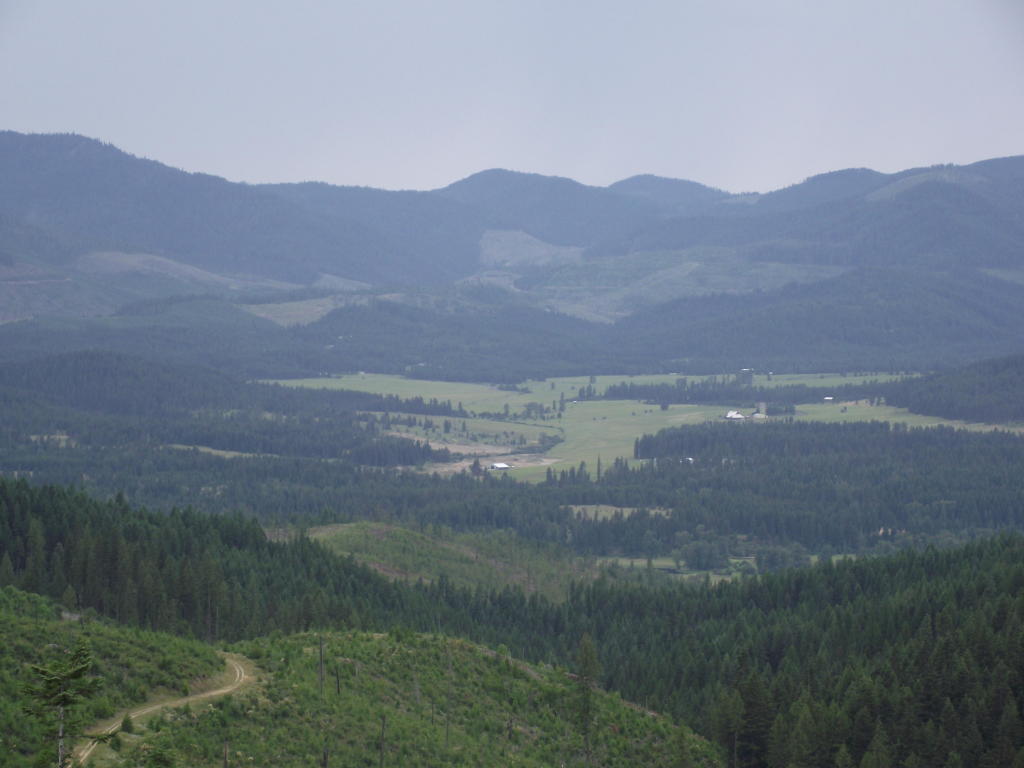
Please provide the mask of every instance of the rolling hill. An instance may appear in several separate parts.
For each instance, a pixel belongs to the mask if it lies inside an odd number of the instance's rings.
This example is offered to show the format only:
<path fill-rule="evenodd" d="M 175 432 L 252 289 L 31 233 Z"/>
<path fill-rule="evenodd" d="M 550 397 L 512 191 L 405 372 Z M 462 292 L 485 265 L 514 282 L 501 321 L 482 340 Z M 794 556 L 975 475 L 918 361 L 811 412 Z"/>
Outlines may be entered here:
<path fill-rule="evenodd" d="M 1 133 L 0 146 L 0 319 L 5 358 L 36 348 L 51 351 L 96 347 L 136 353 L 144 349 L 259 375 L 302 375 L 321 370 L 401 370 L 424 362 L 436 377 L 511 380 L 544 373 L 675 369 L 686 360 L 717 368 L 736 366 L 919 368 L 1021 351 L 1018 305 L 1024 283 L 1024 157 L 884 173 L 861 168 L 829 172 L 768 194 L 732 194 L 687 181 L 645 175 L 597 188 L 567 179 L 492 169 L 429 192 L 396 192 L 318 183 L 249 185 L 171 168 L 81 136 Z M 404 306 L 420 316 L 402 320 Z"/>

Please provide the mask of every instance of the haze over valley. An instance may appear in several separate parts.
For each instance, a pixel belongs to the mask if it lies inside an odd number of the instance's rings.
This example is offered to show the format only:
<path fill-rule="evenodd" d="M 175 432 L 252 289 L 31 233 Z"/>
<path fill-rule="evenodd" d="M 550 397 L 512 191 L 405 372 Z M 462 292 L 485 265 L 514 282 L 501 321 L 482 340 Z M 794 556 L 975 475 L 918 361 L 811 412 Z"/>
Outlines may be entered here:
<path fill-rule="evenodd" d="M 175 3 L 46 4 L 0 0 L 0 668 L 0 768 L 176 768 L 384 766 L 752 768 L 1024 768 L 1024 145 L 1024 6 L 1004 0 L 918 4 L 716 3 L 462 3 Z"/>

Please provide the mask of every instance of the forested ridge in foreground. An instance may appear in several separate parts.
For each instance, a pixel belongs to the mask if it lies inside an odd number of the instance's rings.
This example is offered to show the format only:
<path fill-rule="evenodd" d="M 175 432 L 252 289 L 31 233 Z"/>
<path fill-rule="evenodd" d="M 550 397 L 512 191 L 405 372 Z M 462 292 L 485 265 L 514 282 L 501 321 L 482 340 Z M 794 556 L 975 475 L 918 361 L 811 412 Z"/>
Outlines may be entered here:
<path fill-rule="evenodd" d="M 351 632 L 265 637 L 234 646 L 266 671 L 265 691 L 230 698 L 199 714 L 172 713 L 160 719 L 154 743 L 178 754 L 186 766 L 219 766 L 225 739 L 233 760 L 273 766 L 352 765 L 426 766 L 433 765 L 534 767 L 584 764 L 626 768 L 643 764 L 652 768 L 721 766 L 718 749 L 665 716 L 643 710 L 615 696 L 591 688 L 585 674 L 571 675 L 563 668 L 530 666 L 512 658 L 504 648 L 495 651 L 455 638 L 397 630 L 386 635 Z"/>
<path fill-rule="evenodd" d="M 843 561 L 710 586 L 667 584 L 653 576 L 622 580 L 611 577 L 573 588 L 563 604 L 513 589 L 472 591 L 451 587 L 442 578 L 436 585 L 394 585 L 304 539 L 271 545 L 251 522 L 192 513 L 160 516 L 58 490 L 2 481 L 4 541 L 17 547 L 0 557 L 0 581 L 52 593 L 59 589 L 49 565 L 73 554 L 76 539 L 91 542 L 104 573 L 64 571 L 64 599 L 92 599 L 88 579 L 99 580 L 99 609 L 140 624 L 153 620 L 122 603 L 124 595 L 139 595 L 147 563 L 169 563 L 167 595 L 163 610 L 181 609 L 171 628 L 188 635 L 257 638 L 273 628 L 351 627 L 437 631 L 506 646 L 517 656 L 570 665 L 583 634 L 592 635 L 603 669 L 602 682 L 625 697 L 677 716 L 720 741 L 734 766 L 832 765 L 943 765 L 955 752 L 961 765 L 1010 766 L 1024 760 L 1020 706 L 1024 697 L 1024 539 L 1007 534 L 954 549 L 904 552 L 893 557 Z M 121 565 L 144 568 L 137 575 Z"/>
<path fill-rule="evenodd" d="M 87 724 L 112 715 L 121 708 L 144 701 L 148 697 L 169 692 L 181 693 L 194 679 L 219 672 L 224 664 L 209 645 L 191 639 L 161 634 L 115 624 L 95 617 L 63 616 L 61 608 L 51 601 L 6 585 L 0 589 L 0 642 L 4 650 L 0 663 L 0 764 L 6 768 L 24 768 L 53 762 L 40 762 L 44 756 L 57 755 L 49 734 L 50 724 L 31 717 L 22 708 L 29 703 L 25 688 L 34 676 L 28 665 L 50 665 L 80 643 L 84 643 L 93 662 L 90 674 L 100 682 L 99 690 L 83 700 L 68 723 L 70 733 L 76 724 Z"/>
<path fill-rule="evenodd" d="M 73 648 L 91 662 L 86 671 L 87 688 L 64 710 L 65 750 L 83 742 L 82 730 L 116 714 L 115 735 L 93 753 L 90 764 L 148 767 L 220 766 L 227 748 L 231 762 L 281 766 L 336 765 L 376 764 L 379 755 L 391 765 L 494 765 L 545 766 L 587 757 L 601 765 L 711 768 L 720 764 L 717 748 L 667 717 L 645 710 L 595 688 L 595 666 L 576 676 L 561 668 L 531 666 L 512 658 L 505 649 L 495 651 L 458 639 L 397 629 L 386 635 L 355 632 L 287 635 L 275 633 L 233 647 L 257 665 L 254 678 L 228 695 L 225 689 L 206 692 L 224 664 L 210 645 L 194 640 L 141 630 L 94 617 L 69 616 L 52 602 L 8 585 L 0 590 L 0 639 L 6 649 L 0 669 L 0 765 L 8 768 L 53 765 L 59 714 L 54 707 L 28 712 L 38 701 L 31 685 L 42 667 L 54 671 Z M 194 703 L 180 706 L 196 681 L 201 685 Z M 158 708 L 163 700 L 178 709 Z M 322 666 L 316 651 L 322 641 Z"/>

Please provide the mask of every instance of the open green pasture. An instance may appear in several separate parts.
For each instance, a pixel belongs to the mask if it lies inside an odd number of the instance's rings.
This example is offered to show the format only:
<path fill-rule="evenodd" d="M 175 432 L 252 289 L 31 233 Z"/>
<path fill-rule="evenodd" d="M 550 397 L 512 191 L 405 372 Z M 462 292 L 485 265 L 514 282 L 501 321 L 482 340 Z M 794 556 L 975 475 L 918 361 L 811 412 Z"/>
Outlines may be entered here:
<path fill-rule="evenodd" d="M 343 389 L 369 392 L 385 395 L 394 395 L 404 399 L 420 397 L 426 400 L 435 399 L 442 401 L 450 400 L 454 406 L 461 403 L 466 410 L 477 413 L 502 411 L 507 402 L 512 409 L 521 408 L 528 402 L 538 398 L 509 391 L 505 391 L 491 385 L 460 382 L 429 381 L 385 374 L 360 373 L 333 377 L 285 380 L 275 382 L 283 385 L 327 389 Z"/>
<path fill-rule="evenodd" d="M 524 445 L 537 445 L 542 435 L 559 436 L 562 431 L 554 419 L 544 422 L 523 422 L 491 419 L 427 416 L 412 414 L 397 414 L 391 413 L 392 424 L 388 432 L 417 439 L 426 439 L 436 447 L 448 447 L 454 452 L 463 452 L 467 445 L 506 447 L 510 450 L 516 450 Z M 415 425 L 402 424 L 396 421 L 413 417 L 419 422 Z M 449 432 L 444 431 L 444 421 L 450 422 Z M 425 419 L 429 426 L 424 426 Z"/>
<path fill-rule="evenodd" d="M 413 379 L 391 374 L 359 373 L 327 377 L 281 380 L 273 382 L 283 385 L 327 389 L 343 389 L 370 392 L 383 395 L 393 395 L 407 399 L 418 397 L 428 400 L 450 401 L 455 406 L 461 403 L 467 411 L 478 413 L 503 413 L 506 403 L 513 412 L 523 410 L 529 403 L 540 403 L 548 407 L 558 403 L 563 395 L 570 401 L 577 398 L 580 389 L 592 384 L 600 395 L 608 385 L 629 381 L 636 383 L 674 383 L 679 376 L 674 374 L 641 375 L 637 376 L 610 375 L 551 378 L 542 381 L 530 380 L 520 386 L 520 391 L 507 390 L 486 384 Z"/>
<path fill-rule="evenodd" d="M 995 429 L 1021 432 L 1024 428 L 1018 425 L 995 425 L 961 421 L 913 413 L 903 408 L 884 405 L 872 405 L 866 401 L 859 401 L 854 403 L 844 403 L 838 402 L 830 404 L 821 403 L 798 405 L 796 411 L 796 418 L 800 420 L 832 422 L 879 421 L 905 424 L 909 427 L 924 427 L 947 426 L 978 431 L 989 431 Z"/>
<path fill-rule="evenodd" d="M 724 414 L 725 410 L 717 406 L 674 405 L 665 410 L 635 401 L 611 401 L 597 400 L 567 403 L 565 412 L 559 422 L 564 431 L 564 441 L 550 449 L 549 454 L 561 460 L 550 466 L 556 472 L 585 462 L 590 471 L 594 473 L 599 458 L 606 467 L 617 457 L 632 458 L 634 441 L 643 434 L 652 433 L 666 427 L 700 423 Z M 517 477 L 528 480 L 544 479 L 546 468 L 530 467 L 517 472 Z"/>
<path fill-rule="evenodd" d="M 697 570 L 688 568 L 684 561 L 678 561 L 671 557 L 658 557 L 652 558 L 610 556 L 597 558 L 597 564 L 602 568 L 621 569 L 638 573 L 649 568 L 662 576 L 694 583 L 703 582 L 706 578 L 713 584 L 730 580 L 746 573 L 751 573 L 752 567 L 756 572 L 756 564 L 753 557 L 729 557 L 729 567 L 716 570 Z"/>
<path fill-rule="evenodd" d="M 717 405 L 672 405 L 665 409 L 638 401 L 616 400 L 579 400 L 579 390 L 591 385 L 600 393 L 609 385 L 625 381 L 637 383 L 673 383 L 681 374 L 630 376 L 614 375 L 566 377 L 526 382 L 517 392 L 483 384 L 418 380 L 398 376 L 367 373 L 323 378 L 279 381 L 290 386 L 353 389 L 408 398 L 448 400 L 474 413 L 504 414 L 508 408 L 509 420 L 480 418 L 452 419 L 452 431 L 445 436 L 440 428 L 445 417 L 431 417 L 437 428 L 425 431 L 419 426 L 408 431 L 408 435 L 443 445 L 445 440 L 456 450 L 458 445 L 507 446 L 511 454 L 523 443 L 535 443 L 542 433 L 559 435 L 563 441 L 549 449 L 540 462 L 512 462 L 514 477 L 527 481 L 543 481 L 549 468 L 556 472 L 584 463 L 594 473 L 599 458 L 605 467 L 618 458 L 632 458 L 634 441 L 642 435 L 655 433 L 660 429 L 720 419 L 731 406 Z M 798 406 L 797 420 L 850 422 L 870 420 L 898 422 L 914 427 L 943 425 L 976 429 L 991 429 L 991 425 L 980 425 L 914 414 L 904 409 L 860 403 L 818 403 Z M 862 375 L 823 374 L 775 375 L 769 383 L 767 377 L 757 376 L 754 383 L 779 385 L 798 383 L 821 386 L 887 378 L 887 374 L 870 373 Z M 524 417 L 524 411 L 530 403 L 541 403 L 549 409 L 543 419 Z M 461 432 L 465 420 L 469 436 Z M 557 415 L 564 398 L 564 409 Z"/>

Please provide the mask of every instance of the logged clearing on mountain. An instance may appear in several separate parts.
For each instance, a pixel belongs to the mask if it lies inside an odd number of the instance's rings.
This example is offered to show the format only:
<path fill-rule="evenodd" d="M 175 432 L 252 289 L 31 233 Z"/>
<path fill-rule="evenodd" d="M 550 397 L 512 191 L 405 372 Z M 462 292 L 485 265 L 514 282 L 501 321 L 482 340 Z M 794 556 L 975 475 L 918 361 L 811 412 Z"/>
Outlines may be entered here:
<path fill-rule="evenodd" d="M 526 664 L 510 657 L 504 647 L 494 650 L 458 639 L 395 630 L 387 634 L 335 632 L 256 639 L 239 645 L 237 649 L 267 672 L 265 685 L 189 711 L 166 712 L 151 723 L 140 750 L 160 748 L 176 755 L 184 765 L 221 767 L 226 743 L 230 764 L 307 768 L 312 765 L 424 766 L 439 765 L 543 767 L 580 764 L 586 751 L 580 725 L 580 684 L 566 669 Z M 685 753 L 696 767 L 720 766 L 718 750 L 669 718 L 622 700 L 616 695 L 594 690 L 591 731 L 591 764 L 616 768 L 674 768 Z"/>
<path fill-rule="evenodd" d="M 455 585 L 470 588 L 480 587 L 497 590 L 513 585 L 530 594 L 537 592 L 553 600 L 565 600 L 571 582 L 590 580 L 598 575 L 593 560 L 574 556 L 570 550 L 554 544 L 545 545 L 520 538 L 514 532 L 497 530 L 484 533 L 459 533 L 437 526 L 421 531 L 380 523 L 359 522 L 310 528 L 306 533 L 340 555 L 349 555 L 386 576 L 412 583 L 420 580 L 434 582 L 443 577 Z"/>

